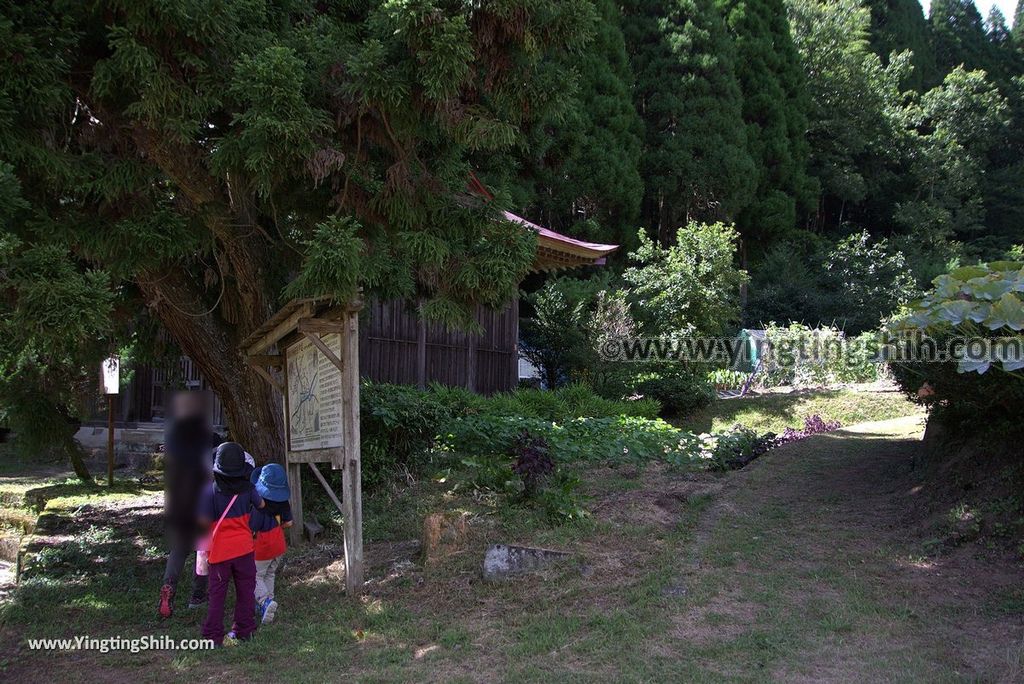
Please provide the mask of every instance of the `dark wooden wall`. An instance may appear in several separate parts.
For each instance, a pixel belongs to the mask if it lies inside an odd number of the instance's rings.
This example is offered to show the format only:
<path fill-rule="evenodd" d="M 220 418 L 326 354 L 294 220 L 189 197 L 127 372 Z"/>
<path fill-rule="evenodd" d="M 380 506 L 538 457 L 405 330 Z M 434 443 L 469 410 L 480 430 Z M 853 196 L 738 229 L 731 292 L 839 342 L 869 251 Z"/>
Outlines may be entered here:
<path fill-rule="evenodd" d="M 484 331 L 478 334 L 450 330 L 445 326 L 434 323 L 425 324 L 417 317 L 414 304 L 399 300 L 367 302 L 360 320 L 360 375 L 373 381 L 424 386 L 435 381 L 445 385 L 465 387 L 485 395 L 515 388 L 518 382 L 518 298 L 500 311 L 478 308 L 475 318 Z"/>
<path fill-rule="evenodd" d="M 478 334 L 450 330 L 439 324 L 423 324 L 416 315 L 414 305 L 400 300 L 367 303 L 360 319 L 360 376 L 374 381 L 424 386 L 433 382 L 466 388 L 484 395 L 514 389 L 518 383 L 518 325 L 519 303 L 516 299 L 500 311 L 479 308 L 475 316 L 483 331 Z M 165 420 L 171 393 L 178 388 L 207 389 L 205 381 L 190 359 L 183 356 L 176 374 L 144 366 L 136 369 L 132 380 L 118 398 L 116 416 L 118 426 Z M 96 396 L 89 404 L 87 425 L 106 425 L 106 403 Z M 220 401 L 215 401 L 214 422 L 222 425 L 224 418 Z"/>

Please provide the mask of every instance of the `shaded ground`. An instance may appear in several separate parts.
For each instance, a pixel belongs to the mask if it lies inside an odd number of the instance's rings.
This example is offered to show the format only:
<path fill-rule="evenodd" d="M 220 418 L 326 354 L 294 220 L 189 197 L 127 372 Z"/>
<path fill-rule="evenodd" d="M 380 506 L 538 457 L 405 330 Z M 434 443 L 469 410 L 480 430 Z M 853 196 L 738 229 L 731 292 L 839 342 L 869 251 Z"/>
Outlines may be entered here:
<path fill-rule="evenodd" d="M 775 450 L 744 470 L 723 476 L 672 473 L 661 468 L 600 470 L 587 475 L 593 518 L 577 525 L 544 530 L 516 515 L 483 515 L 472 501 L 425 487 L 388 503 L 399 519 L 367 551 L 372 567 L 367 594 L 359 603 L 344 600 L 336 544 L 293 550 L 280 592 L 280 621 L 259 633 L 257 645 L 210 653 L 41 653 L 27 650 L 26 637 L 80 634 L 196 636 L 201 615 L 182 613 L 166 623 L 154 618 L 154 598 L 160 580 L 159 525 L 151 495 L 100 503 L 74 501 L 75 536 L 56 543 L 46 572 L 30 579 L 3 610 L 0 632 L 0 675 L 12 681 L 50 681 L 71 670 L 92 681 L 227 681 L 236 679 L 395 681 L 759 681 L 770 677 L 792 681 L 1021 681 L 1024 676 L 1024 571 L 1019 560 L 971 544 L 933 554 L 924 531 L 905 523 L 919 490 L 911 466 L 919 447 L 920 419 L 910 417 L 819 436 Z M 537 544 L 576 552 L 574 560 L 542 575 L 497 585 L 483 584 L 478 573 L 484 545 L 498 541 Z M 468 548 L 435 565 L 422 566 L 411 541 L 416 517 L 401 512 L 441 506 L 471 511 Z"/>

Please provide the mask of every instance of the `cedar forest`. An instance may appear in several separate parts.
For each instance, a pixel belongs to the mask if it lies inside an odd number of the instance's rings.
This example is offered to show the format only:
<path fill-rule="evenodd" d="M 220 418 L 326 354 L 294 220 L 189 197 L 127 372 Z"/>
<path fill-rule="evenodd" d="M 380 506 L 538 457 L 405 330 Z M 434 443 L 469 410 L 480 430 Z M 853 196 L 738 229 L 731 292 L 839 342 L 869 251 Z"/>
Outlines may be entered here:
<path fill-rule="evenodd" d="M 303 1 L 205 0 L 56 2 L 0 1 L 0 326 L 0 410 L 22 437 L 70 445 L 84 396 L 94 391 L 97 362 L 115 351 L 130 365 L 184 352 L 196 362 L 224 402 L 232 434 L 259 453 L 277 453 L 282 422 L 271 390 L 242 364 L 237 344 L 289 297 L 316 294 L 422 299 L 426 317 L 464 326 L 472 305 L 500 306 L 515 296 L 533 258 L 533 237 L 495 217 L 504 208 L 574 237 L 624 246 L 598 278 L 619 279 L 639 294 L 638 320 L 666 320 L 655 307 L 660 286 L 656 266 L 708 241 L 728 244 L 724 304 L 703 302 L 709 325 L 678 319 L 672 326 L 722 334 L 771 321 L 836 324 L 854 332 L 871 329 L 935 277 L 958 265 L 1021 257 L 1024 214 L 1024 0 L 1012 23 L 995 9 L 984 19 L 971 0 L 933 0 L 927 17 L 916 0 L 488 0 Z M 496 194 L 488 203 L 464 191 L 474 175 Z M 685 291 L 670 310 L 688 311 Z M 593 282 L 577 272 L 573 288 Z"/>

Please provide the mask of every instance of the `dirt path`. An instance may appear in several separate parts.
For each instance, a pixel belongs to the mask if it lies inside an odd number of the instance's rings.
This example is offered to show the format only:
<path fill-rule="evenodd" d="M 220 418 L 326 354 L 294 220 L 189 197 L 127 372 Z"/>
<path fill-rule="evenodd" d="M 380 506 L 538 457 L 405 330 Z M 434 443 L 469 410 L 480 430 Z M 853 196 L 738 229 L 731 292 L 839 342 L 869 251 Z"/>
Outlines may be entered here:
<path fill-rule="evenodd" d="M 695 586 L 696 599 L 673 616 L 678 639 L 704 645 L 694 654 L 704 656 L 708 671 L 745 678 L 760 669 L 787 681 L 879 681 L 897 679 L 1024 681 L 1024 621 L 1018 605 L 1024 580 L 1021 562 L 971 546 L 934 556 L 925 555 L 926 541 L 912 523 L 915 497 L 925 496 L 911 467 L 921 433 L 920 419 L 905 418 L 861 425 L 779 449 L 731 478 L 698 525 L 685 580 Z M 722 660 L 737 644 L 735 658 Z"/>

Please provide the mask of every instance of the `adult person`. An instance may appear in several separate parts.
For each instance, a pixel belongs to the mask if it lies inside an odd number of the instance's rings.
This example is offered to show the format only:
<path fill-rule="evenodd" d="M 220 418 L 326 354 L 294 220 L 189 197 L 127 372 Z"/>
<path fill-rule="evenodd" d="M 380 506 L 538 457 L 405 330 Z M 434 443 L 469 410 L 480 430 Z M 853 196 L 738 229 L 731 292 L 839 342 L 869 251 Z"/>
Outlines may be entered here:
<path fill-rule="evenodd" d="M 165 432 L 165 522 L 169 551 L 159 598 L 159 615 L 168 619 L 173 613 L 176 590 L 186 560 L 194 549 L 201 531 L 198 519 L 198 506 L 202 488 L 211 480 L 213 451 L 222 442 L 210 425 L 210 398 L 206 392 L 177 392 L 172 399 L 172 417 Z M 194 609 L 207 601 L 207 576 L 194 574 L 189 607 Z"/>

